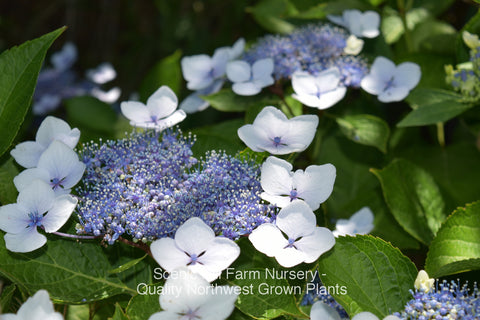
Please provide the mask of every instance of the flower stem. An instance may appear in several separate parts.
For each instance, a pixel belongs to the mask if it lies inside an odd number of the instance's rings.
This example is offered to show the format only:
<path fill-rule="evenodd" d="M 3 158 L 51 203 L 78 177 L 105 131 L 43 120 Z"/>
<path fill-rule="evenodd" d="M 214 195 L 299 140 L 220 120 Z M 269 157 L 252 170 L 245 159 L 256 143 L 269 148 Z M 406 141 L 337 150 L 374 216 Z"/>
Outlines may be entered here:
<path fill-rule="evenodd" d="M 75 239 L 84 240 L 91 240 L 100 238 L 102 236 L 85 236 L 75 235 L 59 232 L 53 232 L 51 233 L 62 237 L 63 237 Z"/>
<path fill-rule="evenodd" d="M 445 147 L 445 140 L 444 127 L 443 122 L 440 122 L 436 124 L 437 128 L 437 136 L 439 143 L 441 147 Z"/>
<path fill-rule="evenodd" d="M 134 247 L 138 248 L 144 251 L 153 258 L 153 256 L 148 245 L 141 242 L 136 243 L 127 239 L 120 237 L 117 240 L 128 245 Z"/>
<path fill-rule="evenodd" d="M 413 52 L 414 48 L 412 39 L 410 31 L 408 27 L 407 20 L 407 14 L 408 12 L 411 8 L 413 4 L 413 0 L 408 0 L 407 4 L 405 6 L 405 0 L 397 0 L 397 4 L 400 15 L 404 28 L 405 40 L 407 49 L 409 52 Z"/>

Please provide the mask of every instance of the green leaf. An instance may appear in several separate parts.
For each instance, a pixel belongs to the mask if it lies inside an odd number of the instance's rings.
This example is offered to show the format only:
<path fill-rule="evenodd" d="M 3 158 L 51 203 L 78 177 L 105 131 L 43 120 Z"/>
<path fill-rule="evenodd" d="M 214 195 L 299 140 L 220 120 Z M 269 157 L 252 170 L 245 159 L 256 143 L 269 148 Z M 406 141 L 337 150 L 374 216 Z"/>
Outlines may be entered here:
<path fill-rule="evenodd" d="M 417 108 L 412 111 L 403 119 L 396 125 L 400 127 L 420 126 L 434 124 L 441 122 L 445 122 L 459 115 L 472 107 L 472 105 L 464 103 L 459 102 L 454 100 L 446 100 L 441 102 L 425 105 Z"/>
<path fill-rule="evenodd" d="M 430 243 L 433 237 L 446 217 L 444 210 L 445 205 L 438 187 L 433 179 L 428 172 L 405 160 L 397 159 L 381 170 L 371 168 L 371 170 L 379 180 L 381 184 L 385 200 L 396 220 L 405 230 L 418 240 L 426 244 Z"/>
<path fill-rule="evenodd" d="M 321 142 L 319 155 L 316 158 L 314 164 L 320 164 L 331 163 L 337 168 L 337 174 L 332 194 L 322 206 L 327 207 L 327 211 L 342 212 L 346 204 L 359 197 L 366 196 L 375 188 L 380 185 L 375 178 L 369 171 L 369 168 L 379 166 L 382 162 L 382 154 L 378 151 L 353 142 L 344 137 L 344 135 L 339 132 L 331 135 L 327 135 Z"/>
<path fill-rule="evenodd" d="M 408 138 L 403 149 L 395 150 L 395 156 L 404 158 L 427 170 L 446 194 L 451 197 L 454 203 L 448 207 L 447 212 L 451 211 L 458 206 L 478 200 L 478 190 L 480 190 L 480 170 L 471 170 L 480 166 L 480 153 L 474 143 L 466 141 L 455 144 L 450 144 L 443 148 L 439 146 L 431 145 L 412 145 L 411 138 Z"/>
<path fill-rule="evenodd" d="M 147 257 L 147 254 L 145 254 L 145 255 L 141 257 L 136 259 L 130 260 L 124 264 L 116 268 L 109 271 L 109 273 L 114 274 L 123 272 L 133 267 L 143 260 Z"/>
<path fill-rule="evenodd" d="M 93 131 L 113 135 L 115 130 L 115 124 L 118 116 L 111 106 L 91 96 L 81 96 L 72 98 L 65 101 L 68 121 L 73 126 L 77 126 L 81 131 L 84 129 L 88 131 Z"/>
<path fill-rule="evenodd" d="M 369 207 L 372 211 L 374 215 L 374 228 L 370 234 L 381 238 L 386 241 L 392 243 L 392 245 L 401 249 L 420 249 L 419 243 L 402 228 L 395 219 L 389 209 L 383 197 L 380 185 L 374 189 L 364 193 L 361 193 L 349 203 L 345 204 L 342 208 L 340 212 L 335 212 L 334 220 L 336 220 L 340 218 L 347 219 L 353 214 L 364 207 Z"/>
<path fill-rule="evenodd" d="M 34 40 L 26 42 L 18 47 L 14 47 L 4 52 L 0 56 L 0 156 L 9 148 L 19 129 L 30 106 L 36 83 L 41 67 L 47 51 L 53 42 L 65 29 L 65 26 Z"/>
<path fill-rule="evenodd" d="M 116 274 L 121 281 L 129 287 L 136 290 L 137 283 L 146 283 L 150 284 L 152 281 L 152 271 L 155 267 L 150 262 L 154 259 L 148 259 L 142 250 L 119 243 L 115 245 L 107 247 L 102 251 L 106 254 L 113 269 L 108 271 L 111 274 Z"/>
<path fill-rule="evenodd" d="M 412 62 L 418 64 L 421 69 L 421 78 L 417 88 L 423 87 L 426 88 L 437 88 L 452 89 L 445 81 L 445 65 L 454 64 L 454 60 L 452 56 L 433 53 L 427 53 L 423 52 L 417 53 L 406 53 L 406 55 L 402 49 L 402 57 L 395 63 L 408 62 Z"/>
<path fill-rule="evenodd" d="M 0 204 L 4 205 L 7 204 L 16 202 L 16 200 L 18 193 L 15 186 L 13 182 L 13 178 L 19 174 L 19 172 L 17 168 L 14 164 L 13 158 L 10 158 L 4 163 L 0 166 Z"/>
<path fill-rule="evenodd" d="M 398 41 L 404 33 L 404 26 L 401 17 L 397 11 L 389 7 L 385 7 L 382 15 L 382 19 L 380 28 L 387 44 L 392 44 Z M 406 18 L 407 22 L 407 26 L 409 30 L 413 30 L 417 24 L 424 21 L 429 15 L 429 12 L 423 8 L 414 8 L 408 12 Z"/>
<path fill-rule="evenodd" d="M 291 286 L 287 280 L 275 275 L 275 269 L 257 268 L 249 269 L 235 269 L 232 275 L 226 275 L 228 284 L 239 286 L 242 291 L 236 302 L 237 308 L 242 312 L 256 319 L 272 319 L 284 315 L 290 315 L 302 318 L 306 316 L 297 308 L 295 299 L 293 294 L 304 291 L 302 286 Z"/>
<path fill-rule="evenodd" d="M 345 10 L 352 9 L 357 9 L 361 11 L 371 10 L 372 8 L 366 1 L 358 0 L 347 0 L 337 1 L 333 0 L 335 1 L 329 1 L 327 2 L 327 6 L 325 10 L 326 14 L 341 15 Z"/>
<path fill-rule="evenodd" d="M 411 36 L 413 45 L 415 51 L 428 52 L 452 55 L 455 53 L 455 49 L 452 45 L 457 36 L 455 28 L 449 24 L 435 19 L 427 19 L 416 27 Z"/>
<path fill-rule="evenodd" d="M 253 317 L 248 316 L 240 311 L 236 308 L 235 308 L 231 315 L 228 318 L 228 320 L 251 320 L 255 318 L 251 318 Z"/>
<path fill-rule="evenodd" d="M 197 138 L 195 143 L 192 148 L 194 155 L 199 156 L 203 156 L 207 150 L 224 150 L 229 154 L 233 155 L 245 148 L 245 146 L 238 136 L 237 131 L 244 123 L 241 119 L 235 119 L 222 122 L 214 125 L 197 128 L 192 130 L 192 134 L 196 135 Z"/>
<path fill-rule="evenodd" d="M 163 288 L 158 285 L 147 286 L 152 289 L 145 289 L 143 288 L 139 291 L 143 293 L 135 296 L 131 299 L 127 307 L 126 312 L 130 320 L 144 320 L 149 318 L 153 314 L 161 310 L 159 302 L 159 294 L 149 294 L 148 295 L 149 290 L 153 290 L 152 292 L 156 293 L 158 289 Z M 146 292 L 147 294 L 142 294 Z"/>
<path fill-rule="evenodd" d="M 414 110 L 415 109 L 428 105 L 439 103 L 448 100 L 461 101 L 463 97 L 459 94 L 453 91 L 435 88 L 417 88 L 412 90 L 406 99 L 406 100 Z"/>
<path fill-rule="evenodd" d="M 295 7 L 287 0 L 262 0 L 253 7 L 247 8 L 247 11 L 251 12 L 254 18 L 260 26 L 271 32 L 288 34 L 294 30 L 295 26 L 284 19 L 289 15 L 294 15 L 298 13 Z"/>
<path fill-rule="evenodd" d="M 153 67 L 144 79 L 139 89 L 140 101 L 146 101 L 160 86 L 165 85 L 169 87 L 177 94 L 180 92 L 182 81 L 182 74 L 180 65 L 180 61 L 182 54 L 181 50 L 177 50 L 172 54 L 162 59 Z"/>
<path fill-rule="evenodd" d="M 0 289 L 1 294 L 0 297 L 0 314 L 9 312 L 10 311 L 10 306 L 12 298 L 17 287 L 13 284 L 2 288 L 1 286 Z"/>
<path fill-rule="evenodd" d="M 129 319 L 125 313 L 123 311 L 121 307 L 117 302 L 115 305 L 115 311 L 113 317 L 112 317 L 108 319 L 115 320 L 129 320 Z"/>
<path fill-rule="evenodd" d="M 362 144 L 375 147 L 386 154 L 387 148 L 387 144 L 390 134 L 390 130 L 387 123 L 380 118 L 370 115 L 353 115 L 351 116 L 347 116 L 343 118 L 337 118 L 336 120 L 342 132 L 352 141 Z"/>
<path fill-rule="evenodd" d="M 203 99 L 210 103 L 212 107 L 220 111 L 227 112 L 241 112 L 245 111 L 250 107 L 259 106 L 263 106 L 263 107 L 277 103 L 278 103 L 278 99 L 275 99 L 273 96 L 265 94 L 261 94 L 254 96 L 240 96 L 236 94 L 230 89 L 223 89 L 218 92 L 207 96 L 202 96 Z"/>
<path fill-rule="evenodd" d="M 452 213 L 441 227 L 431 245 L 427 257 L 425 268 L 429 275 L 436 278 L 448 275 L 467 271 L 480 269 L 480 201 L 466 205 L 464 208 L 459 208 Z"/>
<path fill-rule="evenodd" d="M 383 240 L 372 236 L 358 235 L 354 237 L 338 237 L 332 250 L 321 256 L 318 265 L 319 269 L 322 274 L 321 279 L 325 287 L 333 286 L 340 289 L 333 290 L 332 295 L 346 310 L 348 314 L 352 316 L 362 311 L 369 311 L 382 318 L 396 311 L 400 311 L 411 298 L 410 290 L 413 286 L 417 274 L 417 270 L 413 263 L 398 250 Z"/>
<path fill-rule="evenodd" d="M 30 294 L 34 294 L 38 289 L 45 289 L 49 292 L 52 299 L 61 303 L 84 303 L 104 299 L 121 293 L 136 294 L 135 290 L 129 288 L 115 276 L 108 273 L 112 268 L 103 252 L 99 243 L 81 243 L 70 240 L 56 239 L 50 239 L 44 247 L 29 253 L 16 253 L 10 252 L 6 249 L 3 237 L 4 233 L 0 232 L 0 274 L 12 281 L 20 288 Z"/>

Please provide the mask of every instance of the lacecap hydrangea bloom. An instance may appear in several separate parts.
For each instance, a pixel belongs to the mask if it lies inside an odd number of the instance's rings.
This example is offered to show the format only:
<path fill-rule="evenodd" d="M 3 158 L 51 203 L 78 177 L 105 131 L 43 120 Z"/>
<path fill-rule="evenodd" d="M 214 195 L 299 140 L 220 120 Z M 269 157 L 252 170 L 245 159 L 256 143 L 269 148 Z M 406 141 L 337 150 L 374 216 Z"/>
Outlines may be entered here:
<path fill-rule="evenodd" d="M 86 144 L 81 156 L 86 166 L 83 185 L 77 189 L 80 199 L 77 211 L 80 218 L 78 232 L 102 236 L 110 245 L 124 234 L 129 234 L 135 240 L 149 241 L 165 237 L 172 237 L 180 226 L 191 217 L 199 217 L 214 230 L 215 234 L 235 239 L 244 234 L 248 234 L 259 225 L 273 220 L 275 215 L 275 210 L 273 206 L 261 203 L 260 168 L 252 161 L 240 160 L 226 154 L 212 151 L 199 161 L 193 157 L 191 147 L 195 140 L 191 137 L 185 137 L 178 131 L 167 130 L 161 133 L 149 131 L 142 133 L 133 133 L 128 138 L 97 144 Z"/>
<path fill-rule="evenodd" d="M 275 79 L 289 79 L 295 72 L 303 71 L 316 75 L 323 71 L 332 67 L 336 67 L 340 71 L 341 77 L 341 85 L 349 87 L 359 87 L 361 79 L 368 73 L 368 67 L 366 61 L 363 57 L 346 53 L 344 49 L 350 49 L 347 45 L 347 41 L 350 36 L 345 29 L 328 24 L 312 24 L 299 28 L 288 35 L 283 36 L 277 35 L 268 35 L 258 40 L 244 55 L 244 59 L 251 64 L 258 60 L 268 58 L 272 58 L 274 62 L 274 70 L 273 74 Z"/>

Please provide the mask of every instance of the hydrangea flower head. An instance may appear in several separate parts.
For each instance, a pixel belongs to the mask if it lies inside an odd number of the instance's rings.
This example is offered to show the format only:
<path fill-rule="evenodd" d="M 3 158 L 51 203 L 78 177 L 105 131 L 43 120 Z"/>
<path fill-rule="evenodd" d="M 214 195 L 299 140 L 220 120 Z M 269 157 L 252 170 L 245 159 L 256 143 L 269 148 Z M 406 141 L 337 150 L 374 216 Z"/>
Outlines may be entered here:
<path fill-rule="evenodd" d="M 309 205 L 312 210 L 318 209 L 323 202 L 329 197 L 332 192 L 336 174 L 336 170 L 334 166 L 330 164 L 320 165 L 312 165 L 308 167 L 304 171 L 300 169 L 292 173 L 293 166 L 290 163 L 282 159 L 271 156 L 262 164 L 261 175 L 261 184 L 264 191 L 261 195 L 261 198 L 279 207 L 285 207 L 295 200 L 299 199 L 304 201 Z"/>
<path fill-rule="evenodd" d="M 263 88 L 273 84 L 275 80 L 271 77 L 273 70 L 273 61 L 270 57 L 266 59 L 262 59 L 257 61 L 251 65 L 244 61 L 239 60 L 230 62 L 227 64 L 226 73 L 229 80 L 233 82 L 232 89 L 236 94 L 247 96 L 258 94 Z"/>
<path fill-rule="evenodd" d="M 266 151 L 272 154 L 286 154 L 294 152 L 300 152 L 306 149 L 312 141 L 315 135 L 318 119 L 317 115 L 303 115 L 288 119 L 284 113 L 276 108 L 271 106 L 267 106 L 259 113 L 253 123 L 242 126 L 238 130 L 238 134 L 241 140 L 252 150 L 258 152 L 262 152 Z"/>
<path fill-rule="evenodd" d="M 367 207 L 363 207 L 358 211 L 351 216 L 350 219 L 339 219 L 336 224 L 336 229 L 332 232 L 336 236 L 342 236 L 347 235 L 354 236 L 357 234 L 367 234 L 371 232 L 374 227 L 373 223 L 374 217 L 372 211 Z"/>
<path fill-rule="evenodd" d="M 49 185 L 44 182 L 37 179 L 19 193 L 16 203 L 7 205 L 0 207 L 0 229 L 8 233 L 4 237 L 7 249 L 14 252 L 29 252 L 37 249 L 43 246 L 47 241 L 46 237 L 38 232 L 37 227 L 42 227 L 47 233 L 56 232 L 67 222 L 78 201 L 70 195 L 65 195 L 55 196 L 54 192 Z"/>
<path fill-rule="evenodd" d="M 332 248 L 335 243 L 335 239 L 331 231 L 326 228 L 320 227 L 316 227 L 316 218 L 314 213 L 306 203 L 300 200 L 296 200 L 287 206 L 281 209 L 276 218 L 275 224 L 269 223 L 262 224 L 249 235 L 249 239 L 257 250 L 265 254 L 270 257 L 275 257 L 278 263 L 284 267 L 289 268 L 304 262 L 311 263 L 318 259 L 320 255 Z"/>
<path fill-rule="evenodd" d="M 272 58 L 274 62 L 274 69 L 273 73 L 276 80 L 283 79 L 290 79 L 295 72 L 307 72 L 315 76 L 319 73 L 332 67 L 338 68 L 342 76 L 341 83 L 345 86 L 349 86 L 358 87 L 360 80 L 352 81 L 353 74 L 357 78 L 362 78 L 368 71 L 368 67 L 363 57 L 356 55 L 361 49 L 360 41 L 348 37 L 350 36 L 343 28 L 339 28 L 329 24 L 311 24 L 306 26 L 298 28 L 288 35 L 283 36 L 275 35 L 268 35 L 262 38 L 245 53 L 244 59 L 251 64 L 258 60 L 268 58 Z"/>
<path fill-rule="evenodd" d="M 331 21 L 348 29 L 350 33 L 358 37 L 373 38 L 377 37 L 379 34 L 380 17 L 378 13 L 374 11 L 366 11 L 362 13 L 361 11 L 355 9 L 351 10 L 344 10 L 341 16 L 327 15 L 327 18 Z"/>
<path fill-rule="evenodd" d="M 37 166 L 40 157 L 53 141 L 57 140 L 62 142 L 72 149 L 77 145 L 80 136 L 80 132 L 77 128 L 71 129 L 69 125 L 63 120 L 52 116 L 48 116 L 42 122 L 36 134 L 36 140 L 23 142 L 17 145 L 10 153 L 17 163 L 26 168 L 32 168 Z"/>
<path fill-rule="evenodd" d="M 187 268 L 176 269 L 166 281 L 160 296 L 160 305 L 163 311 L 153 314 L 148 320 L 186 320 L 190 319 L 207 320 L 223 320 L 227 319 L 235 307 L 235 302 L 238 296 L 238 291 L 236 287 L 222 286 L 213 286 L 199 275 L 191 272 Z"/>
<path fill-rule="evenodd" d="M 407 97 L 410 91 L 419 83 L 421 76 L 421 72 L 420 68 L 417 64 L 409 62 L 404 62 L 397 66 L 390 60 L 384 57 L 377 57 L 373 63 L 369 74 L 362 79 L 361 84 L 362 89 L 371 94 L 377 95 L 380 102 L 391 102 L 400 101 Z"/>
<path fill-rule="evenodd" d="M 326 109 L 334 105 L 344 97 L 346 92 L 346 87 L 340 85 L 341 79 L 341 75 L 339 69 L 334 67 L 323 71 L 314 76 L 304 72 L 297 72 L 292 75 L 292 86 L 295 92 L 292 97 L 301 102 L 306 106 L 313 107 L 320 109 Z"/>
<path fill-rule="evenodd" d="M 53 304 L 50 299 L 47 290 L 38 290 L 33 296 L 28 298 L 22 305 L 18 310 L 17 314 L 4 314 L 0 315 L 2 320 L 30 320 L 34 319 L 51 320 L 64 320 L 63 316 L 59 313 L 55 312 Z"/>
<path fill-rule="evenodd" d="M 121 110 L 124 116 L 130 120 L 130 124 L 137 127 L 153 129 L 160 131 L 175 125 L 185 119 L 186 115 L 183 110 L 176 110 L 178 103 L 175 93 L 167 86 L 162 86 L 149 97 L 146 105 L 140 102 L 133 101 L 121 102 Z"/>
<path fill-rule="evenodd" d="M 275 212 L 273 206 L 261 204 L 260 192 L 259 167 L 252 161 L 243 161 L 221 153 L 211 152 L 199 161 L 193 157 L 191 149 L 194 141 L 192 137 L 184 137 L 178 132 L 167 130 L 162 133 L 154 132 L 134 133 L 127 138 L 102 144 L 90 144 L 84 148 L 82 158 L 87 167 L 83 183 L 77 190 L 80 196 L 80 203 L 78 209 L 81 225 L 77 232 L 104 236 L 105 241 L 111 244 L 124 234 L 132 236 L 134 240 L 149 241 L 165 237 L 173 237 L 177 229 L 191 217 L 199 217 L 214 230 L 215 234 L 235 239 L 241 235 L 250 233 L 256 226 L 266 222 L 271 222 Z"/>
<path fill-rule="evenodd" d="M 199 218 L 193 217 L 188 220 L 181 226 L 177 229 L 174 239 L 170 238 L 162 238 L 152 242 L 151 247 L 152 254 L 155 259 L 167 272 L 171 272 L 176 269 L 182 267 L 186 267 L 193 272 L 199 274 L 208 281 L 211 282 L 220 276 L 221 272 L 229 266 L 240 254 L 240 249 L 234 241 L 224 237 L 215 237 L 214 231 Z"/>

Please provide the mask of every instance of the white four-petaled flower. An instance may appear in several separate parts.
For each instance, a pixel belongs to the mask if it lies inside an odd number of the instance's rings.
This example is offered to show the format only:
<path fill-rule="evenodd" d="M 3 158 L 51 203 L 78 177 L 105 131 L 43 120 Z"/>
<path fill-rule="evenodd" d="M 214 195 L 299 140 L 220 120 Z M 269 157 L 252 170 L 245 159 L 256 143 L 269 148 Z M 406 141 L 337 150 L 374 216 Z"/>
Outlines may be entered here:
<path fill-rule="evenodd" d="M 238 58 L 243 52 L 245 44 L 245 40 L 241 38 L 231 47 L 223 47 L 216 49 L 212 57 L 204 54 L 190 56 L 182 58 L 181 63 L 182 72 L 184 77 L 187 82 L 187 88 L 191 90 L 200 90 L 210 87 L 214 81 L 224 77 L 226 69 L 227 62 Z"/>
<path fill-rule="evenodd" d="M 262 152 L 266 151 L 272 154 L 286 154 L 294 152 L 300 152 L 306 149 L 312 141 L 314 137 L 318 123 L 318 117 L 315 115 L 303 115 L 288 119 L 285 114 L 276 108 L 271 106 L 267 106 L 259 113 L 253 123 L 242 126 L 237 131 L 240 138 L 249 148 L 256 152 Z"/>
<path fill-rule="evenodd" d="M 10 153 L 17 163 L 26 168 L 32 168 L 37 166 L 40 157 L 53 141 L 57 140 L 62 142 L 70 148 L 73 149 L 78 142 L 80 136 L 80 132 L 77 128 L 71 129 L 69 125 L 64 121 L 49 115 L 42 122 L 36 134 L 36 140 L 23 142 L 17 145 Z"/>
<path fill-rule="evenodd" d="M 64 320 L 63 316 L 59 312 L 55 312 L 53 304 L 50 299 L 47 290 L 39 290 L 33 296 L 28 298 L 22 305 L 18 310 L 17 314 L 4 314 L 0 315 L 0 319 L 5 320 L 33 320 L 37 319 L 46 320 Z"/>
<path fill-rule="evenodd" d="M 343 11 L 342 16 L 327 15 L 328 19 L 333 22 L 344 27 L 350 31 L 350 33 L 358 37 L 373 38 L 377 37 L 379 34 L 380 17 L 378 13 L 374 11 L 366 11 L 362 13 L 361 11 L 355 9 L 351 10 L 347 10 Z"/>
<path fill-rule="evenodd" d="M 168 273 L 180 267 L 187 267 L 192 271 L 199 274 L 210 282 L 219 277 L 222 271 L 228 267 L 240 254 L 240 250 L 237 244 L 233 241 L 227 238 L 221 237 L 215 237 L 213 230 L 200 219 L 194 216 L 188 220 L 181 226 L 177 229 L 174 239 L 170 238 L 161 238 L 151 243 L 151 251 L 154 258 Z"/>
<path fill-rule="evenodd" d="M 340 85 L 341 77 L 340 71 L 334 67 L 323 71 L 315 76 L 305 72 L 297 72 L 292 75 L 292 86 L 295 92 L 292 97 L 306 105 L 306 106 L 313 107 L 320 109 L 326 109 L 334 105 L 344 97 L 346 92 L 346 87 Z"/>
<path fill-rule="evenodd" d="M 270 257 L 275 257 L 278 263 L 284 267 L 289 268 L 304 262 L 311 263 L 318 259 L 320 255 L 332 248 L 335 243 L 335 239 L 331 231 L 323 227 L 317 227 L 315 214 L 305 202 L 298 200 L 281 209 L 276 218 L 275 224 L 269 223 L 265 223 L 256 228 L 249 236 L 249 239 L 257 250 L 265 254 Z"/>
<path fill-rule="evenodd" d="M 362 89 L 373 95 L 377 95 L 380 102 L 393 102 L 403 100 L 415 86 L 419 83 L 421 76 L 421 69 L 417 64 L 409 62 L 402 63 L 397 66 L 391 61 L 384 57 L 377 57 L 374 61 L 368 74 L 362 79 L 361 84 Z"/>
<path fill-rule="evenodd" d="M 35 180 L 22 190 L 19 193 L 16 203 L 7 205 L 0 207 L 0 228 L 7 233 L 4 237 L 7 249 L 14 252 L 29 252 L 38 249 L 46 243 L 46 237 L 37 231 L 37 227 L 43 228 L 47 233 L 56 232 L 67 222 L 78 201 L 70 195 L 65 195 L 55 196 L 54 192 L 49 185 L 40 180 Z"/>
<path fill-rule="evenodd" d="M 322 301 L 318 301 L 313 304 L 310 313 L 310 320 L 340 320 L 341 318 L 336 310 Z M 372 313 L 368 312 L 361 312 L 352 317 L 352 320 L 379 320 L 379 318 Z M 393 315 L 389 315 L 382 320 L 400 320 L 399 318 Z"/>
<path fill-rule="evenodd" d="M 211 286 L 210 283 L 199 275 L 194 273 L 187 269 L 182 268 L 175 270 L 166 281 L 159 299 L 161 307 L 163 311 L 156 313 L 150 316 L 149 320 L 222 320 L 227 319 L 232 312 L 235 306 L 235 302 L 238 296 L 239 288 L 230 286 Z"/>
<path fill-rule="evenodd" d="M 316 210 L 332 193 L 336 175 L 336 169 L 332 164 L 316 165 L 312 165 L 303 170 L 299 169 L 292 173 L 293 166 L 290 163 L 282 159 L 270 155 L 261 167 L 261 185 L 264 191 L 261 195 L 261 198 L 279 207 L 285 207 L 293 201 L 297 199 L 303 200 L 309 205 L 312 210 Z"/>
<path fill-rule="evenodd" d="M 190 90 L 197 90 L 185 98 L 181 103 L 179 107 L 187 113 L 193 113 L 201 111 L 205 109 L 209 106 L 208 102 L 201 98 L 202 95 L 209 95 L 218 92 L 222 87 L 225 81 L 225 76 L 226 64 L 230 61 L 238 58 L 243 53 L 245 44 L 245 39 L 239 38 L 232 47 L 223 47 L 216 49 L 213 57 L 211 58 L 206 55 L 199 55 L 182 58 L 182 71 L 184 78 L 188 81 L 187 86 Z M 211 69 L 208 71 L 209 65 Z"/>
<path fill-rule="evenodd" d="M 273 59 L 268 58 L 257 61 L 251 65 L 244 61 L 239 60 L 228 62 L 226 69 L 226 73 L 229 80 L 233 82 L 232 89 L 236 94 L 246 96 L 256 95 L 265 87 L 272 85 L 274 82 L 272 75 L 274 67 Z"/>
<path fill-rule="evenodd" d="M 354 236 L 358 234 L 362 235 L 370 233 L 374 227 L 373 223 L 374 217 L 372 211 L 367 207 L 363 207 L 358 211 L 351 216 L 350 219 L 339 219 L 336 223 L 336 228 L 332 233 L 336 236 L 342 236 L 347 235 Z"/>
<path fill-rule="evenodd" d="M 178 103 L 175 93 L 167 86 L 162 86 L 149 97 L 146 105 L 140 102 L 134 101 L 121 102 L 121 110 L 124 116 L 129 119 L 132 126 L 155 129 L 157 131 L 161 131 L 174 125 L 184 120 L 186 116 L 185 112 L 182 110 L 176 110 Z"/>
<path fill-rule="evenodd" d="M 43 153 L 39 159 L 37 167 L 35 168 L 26 169 L 14 178 L 14 183 L 18 191 L 20 192 L 30 185 L 32 181 L 38 179 L 43 181 L 49 185 L 57 195 L 70 193 L 72 187 L 78 183 L 84 172 L 85 168 L 85 164 L 81 162 L 75 152 L 62 142 L 58 141 L 53 141 L 47 149 Z"/>

